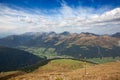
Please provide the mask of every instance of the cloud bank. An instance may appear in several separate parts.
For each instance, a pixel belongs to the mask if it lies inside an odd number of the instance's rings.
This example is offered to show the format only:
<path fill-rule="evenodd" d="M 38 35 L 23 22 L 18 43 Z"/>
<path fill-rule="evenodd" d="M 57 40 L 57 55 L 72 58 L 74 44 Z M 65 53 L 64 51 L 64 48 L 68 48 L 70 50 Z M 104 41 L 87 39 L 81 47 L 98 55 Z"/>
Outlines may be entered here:
<path fill-rule="evenodd" d="M 52 10 L 43 10 L 45 11 L 38 9 L 24 9 L 16 7 L 12 8 L 2 4 L 0 4 L 0 33 L 18 33 L 18 34 L 26 32 L 47 32 L 51 31 L 60 32 L 67 31 L 80 33 L 81 32 L 90 32 L 100 34 L 109 34 L 117 32 L 120 32 L 120 8 L 115 8 L 111 10 L 110 11 L 109 7 L 104 7 L 97 9 L 85 7 L 78 6 L 77 8 L 71 7 L 64 3 L 62 3 L 60 8 Z"/>

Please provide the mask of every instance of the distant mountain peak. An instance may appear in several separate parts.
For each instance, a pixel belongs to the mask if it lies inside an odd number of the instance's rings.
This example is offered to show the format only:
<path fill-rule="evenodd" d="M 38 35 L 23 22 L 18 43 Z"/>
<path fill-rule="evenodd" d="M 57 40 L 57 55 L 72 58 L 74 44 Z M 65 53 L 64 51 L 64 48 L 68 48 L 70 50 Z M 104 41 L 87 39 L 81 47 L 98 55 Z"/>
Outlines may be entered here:
<path fill-rule="evenodd" d="M 80 33 L 82 34 L 91 35 L 98 36 L 100 35 L 98 35 L 93 33 L 85 32 Z"/>
<path fill-rule="evenodd" d="M 114 34 L 113 33 L 112 37 L 116 37 L 120 38 L 120 32 L 118 32 Z"/>
<path fill-rule="evenodd" d="M 59 34 L 62 35 L 67 36 L 71 34 L 70 32 L 66 31 L 63 32 Z"/>

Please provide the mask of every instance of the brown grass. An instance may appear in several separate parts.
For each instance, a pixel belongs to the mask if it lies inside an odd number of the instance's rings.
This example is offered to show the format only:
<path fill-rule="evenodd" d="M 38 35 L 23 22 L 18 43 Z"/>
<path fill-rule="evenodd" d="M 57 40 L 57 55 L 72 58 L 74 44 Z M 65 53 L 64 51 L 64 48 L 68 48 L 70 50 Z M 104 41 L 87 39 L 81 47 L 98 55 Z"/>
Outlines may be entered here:
<path fill-rule="evenodd" d="M 6 80 L 13 77 L 17 77 L 16 76 L 25 74 L 25 72 L 19 71 L 11 71 L 9 72 L 1 72 L 0 75 L 0 80 Z"/>
<path fill-rule="evenodd" d="M 75 70 L 67 72 L 56 72 L 54 71 L 55 72 L 38 73 L 41 71 L 35 72 L 34 72 L 24 75 L 15 77 L 10 79 L 11 80 L 120 80 L 120 61 L 118 62 L 114 62 L 103 64 L 92 66 L 87 67 L 86 74 L 85 73 L 85 68 Z M 40 70 L 39 68 L 38 70 Z"/>
<path fill-rule="evenodd" d="M 91 67 L 87 68 L 87 71 L 85 75 L 85 69 L 76 70 L 72 72 L 66 74 L 71 75 L 76 75 L 69 78 L 71 79 L 68 80 L 84 80 L 82 79 L 87 80 L 120 80 L 120 69 L 119 65 L 120 67 L 120 62 L 112 62 L 110 63 L 98 65 Z"/>

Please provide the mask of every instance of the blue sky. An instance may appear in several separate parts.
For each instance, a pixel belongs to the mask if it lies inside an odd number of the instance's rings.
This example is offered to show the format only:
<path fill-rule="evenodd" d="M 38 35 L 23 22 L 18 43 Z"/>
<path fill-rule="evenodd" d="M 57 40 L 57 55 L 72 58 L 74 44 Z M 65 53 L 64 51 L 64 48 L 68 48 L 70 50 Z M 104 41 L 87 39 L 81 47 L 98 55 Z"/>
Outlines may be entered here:
<path fill-rule="evenodd" d="M 14 5 L 16 6 L 26 8 L 24 7 L 29 8 L 33 8 L 48 9 L 52 9 L 61 7 L 61 2 L 66 2 L 67 4 L 68 5 L 74 7 L 80 6 L 89 7 L 98 8 L 104 6 L 109 6 L 114 7 L 112 8 L 119 7 L 120 5 L 120 1 L 118 0 L 63 0 L 65 1 L 61 0 L 0 0 L 0 2 L 4 4 L 8 4 L 9 6 Z"/>
<path fill-rule="evenodd" d="M 67 31 L 80 33 L 81 32 L 90 32 L 100 34 L 111 34 L 116 32 L 120 32 L 120 1 L 118 0 L 0 0 L 0 33 L 1 35 L 6 34 L 4 35 L 15 34 L 19 34 L 27 32 L 48 32 L 52 31 L 59 32 Z"/>

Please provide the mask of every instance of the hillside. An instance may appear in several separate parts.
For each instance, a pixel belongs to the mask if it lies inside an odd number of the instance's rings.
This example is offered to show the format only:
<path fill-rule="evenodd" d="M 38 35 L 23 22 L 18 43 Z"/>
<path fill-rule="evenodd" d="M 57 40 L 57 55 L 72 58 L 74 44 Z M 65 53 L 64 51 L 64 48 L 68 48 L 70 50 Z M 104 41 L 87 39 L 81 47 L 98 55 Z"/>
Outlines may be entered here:
<path fill-rule="evenodd" d="M 87 80 L 85 79 L 90 80 L 119 80 L 120 78 L 120 67 L 117 66 L 120 66 L 120 62 L 119 61 L 117 62 L 112 62 L 104 64 L 94 65 L 96 66 L 90 66 L 92 65 L 88 63 L 84 64 L 86 63 L 80 61 L 66 60 L 62 59 L 64 60 L 54 60 L 47 64 L 48 65 L 43 66 L 31 73 L 29 73 L 15 77 L 14 77 L 8 80 L 40 80 L 38 79 L 45 80 Z M 62 65 L 61 63 L 62 61 Z M 85 67 L 86 65 L 86 69 Z M 69 71 L 68 69 L 69 67 Z M 86 75 L 85 73 L 86 71 Z"/>
<path fill-rule="evenodd" d="M 47 56 L 45 57 L 49 58 L 57 56 L 66 56 L 78 58 L 82 58 L 87 57 L 87 58 L 100 57 L 100 58 L 105 57 L 115 57 L 120 56 L 120 38 L 115 36 L 113 36 L 118 34 L 117 33 L 113 35 L 103 35 L 99 35 L 91 33 L 80 33 L 82 34 L 66 32 L 60 33 L 59 34 L 54 32 L 46 33 L 45 32 L 41 33 L 37 32 L 38 33 L 27 33 L 20 35 L 13 35 L 0 39 L 0 45 L 6 46 L 13 47 L 27 51 L 32 53 L 38 56 Z"/>
<path fill-rule="evenodd" d="M 77 60 L 67 59 L 57 59 L 49 61 L 46 65 L 45 65 L 41 67 L 40 67 L 36 70 L 34 72 L 39 73 L 43 74 L 41 73 L 55 72 L 67 72 L 73 70 L 80 69 L 78 68 L 83 68 L 85 63 L 85 62 Z M 85 64 L 88 66 L 92 66 L 94 64 L 90 63 Z"/>
<path fill-rule="evenodd" d="M 67 73 L 66 75 L 69 75 L 68 80 L 74 80 L 78 79 L 79 80 L 83 79 L 92 80 L 119 80 L 120 78 L 120 67 L 117 66 L 120 66 L 120 61 L 117 62 L 113 62 L 104 64 L 97 65 L 92 67 L 87 68 L 86 72 L 86 76 L 85 74 L 85 70 L 83 69 L 76 70 L 72 72 Z M 71 76 L 70 78 L 70 75 L 74 75 L 76 76 Z"/>
<path fill-rule="evenodd" d="M 16 76 L 27 74 L 25 72 L 21 71 L 10 71 L 8 72 L 1 72 L 0 75 L 0 80 L 7 80 L 13 77 L 17 77 Z"/>
<path fill-rule="evenodd" d="M 39 68 L 35 68 L 37 69 L 33 71 L 33 72 L 25 74 L 25 75 L 34 74 L 41 74 L 52 73 L 50 74 L 55 73 L 57 72 L 58 73 L 64 73 L 65 71 L 65 73 L 70 71 L 80 69 L 85 67 L 85 63 L 87 66 L 91 66 L 95 65 L 91 63 L 86 63 L 82 61 L 78 60 L 68 59 L 53 59 L 52 61 L 52 59 L 48 61 L 49 62 L 42 66 L 39 66 Z M 34 66 L 36 66 L 35 64 Z M 28 68 L 30 68 L 29 66 Z"/>
<path fill-rule="evenodd" d="M 41 60 L 43 59 L 41 58 L 40 58 L 30 53 L 20 50 L 6 47 L 0 46 L 0 72 L 12 70 L 15 70 L 19 68 L 31 65 L 36 63 Z"/>

